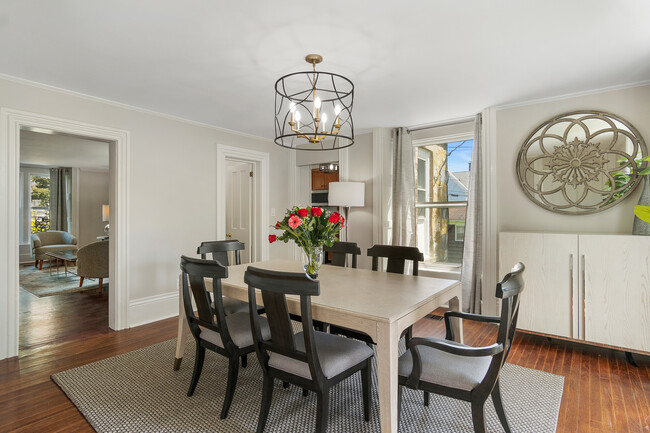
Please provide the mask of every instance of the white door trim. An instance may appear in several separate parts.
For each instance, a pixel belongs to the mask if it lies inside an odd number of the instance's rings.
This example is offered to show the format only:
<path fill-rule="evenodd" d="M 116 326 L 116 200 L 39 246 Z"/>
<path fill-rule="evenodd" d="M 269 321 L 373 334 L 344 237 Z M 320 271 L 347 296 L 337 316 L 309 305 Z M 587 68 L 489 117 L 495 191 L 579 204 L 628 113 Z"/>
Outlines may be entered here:
<path fill-rule="evenodd" d="M 20 132 L 22 128 L 33 127 L 108 141 L 111 145 L 111 236 L 110 251 L 111 259 L 109 275 L 111 286 L 109 293 L 109 326 L 116 330 L 128 327 L 128 244 L 129 162 L 129 133 L 126 131 L 38 114 L 4 108 L 0 109 L 0 158 L 0 359 L 18 355 L 18 297 L 19 274 L 18 270 L 19 220 L 19 194 Z"/>
<path fill-rule="evenodd" d="M 226 208 L 227 160 L 232 160 L 252 163 L 255 167 L 253 208 L 255 225 L 254 233 L 256 241 L 254 252 L 255 257 L 252 257 L 252 261 L 268 260 L 269 254 L 268 242 L 266 238 L 269 231 L 269 209 L 270 157 L 268 153 L 242 148 L 218 144 L 217 146 L 217 239 L 221 240 L 225 239 Z"/>

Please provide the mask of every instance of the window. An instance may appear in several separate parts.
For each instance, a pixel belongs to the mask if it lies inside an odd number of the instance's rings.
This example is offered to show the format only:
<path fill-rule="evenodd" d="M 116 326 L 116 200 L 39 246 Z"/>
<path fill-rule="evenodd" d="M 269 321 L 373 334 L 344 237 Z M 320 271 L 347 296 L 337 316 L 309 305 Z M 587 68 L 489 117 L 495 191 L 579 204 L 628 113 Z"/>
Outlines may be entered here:
<path fill-rule="evenodd" d="M 50 226 L 50 179 L 49 174 L 30 174 L 30 207 L 31 211 L 30 224 L 31 228 L 30 233 L 36 233 L 49 230 Z"/>
<path fill-rule="evenodd" d="M 416 199 L 417 221 L 417 247 L 424 253 L 425 259 L 424 268 L 448 271 L 460 271 L 464 244 L 465 222 L 468 195 L 469 175 L 474 140 L 471 131 L 463 134 L 456 134 L 452 137 L 429 137 L 422 139 L 414 139 L 413 144 L 418 148 L 415 153 L 417 172 L 417 195 Z"/>

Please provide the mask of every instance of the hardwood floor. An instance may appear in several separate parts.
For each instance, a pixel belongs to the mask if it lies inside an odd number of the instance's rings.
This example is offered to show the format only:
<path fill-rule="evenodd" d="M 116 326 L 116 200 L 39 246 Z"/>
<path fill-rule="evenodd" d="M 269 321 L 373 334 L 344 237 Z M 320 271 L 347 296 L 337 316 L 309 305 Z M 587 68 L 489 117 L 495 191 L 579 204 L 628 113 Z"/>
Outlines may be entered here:
<path fill-rule="evenodd" d="M 91 427 L 67 398 L 50 379 L 51 374 L 170 339 L 175 337 L 177 320 L 173 318 L 127 330 L 115 332 L 107 327 L 108 295 L 99 296 L 83 293 L 37 298 L 26 292 L 21 294 L 20 334 L 20 357 L 0 361 L 0 432 L 93 432 Z M 627 363 L 622 352 L 556 340 L 548 341 L 545 337 L 517 332 L 508 362 L 565 376 L 565 385 L 557 432 L 650 432 L 650 357 L 636 357 L 639 369 Z M 465 322 L 465 342 L 474 345 L 484 345 L 494 341 L 496 328 L 492 325 Z M 414 328 L 415 335 L 445 336 L 443 321 L 427 318 L 418 322 Z M 172 368 L 173 358 L 171 354 L 168 368 Z"/>

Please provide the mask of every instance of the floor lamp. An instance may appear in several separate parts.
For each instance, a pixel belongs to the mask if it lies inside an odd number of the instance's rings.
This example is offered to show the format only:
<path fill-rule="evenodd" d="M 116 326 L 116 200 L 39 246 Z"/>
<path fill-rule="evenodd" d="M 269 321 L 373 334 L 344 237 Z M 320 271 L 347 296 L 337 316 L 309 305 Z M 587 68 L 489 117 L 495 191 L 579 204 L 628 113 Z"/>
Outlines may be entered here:
<path fill-rule="evenodd" d="M 348 218 L 349 208 L 352 207 L 363 207 L 365 198 L 365 183 L 361 182 L 329 182 L 328 204 L 331 206 L 338 206 L 342 207 L 345 220 L 345 240 L 348 241 L 347 230 L 349 222 Z"/>

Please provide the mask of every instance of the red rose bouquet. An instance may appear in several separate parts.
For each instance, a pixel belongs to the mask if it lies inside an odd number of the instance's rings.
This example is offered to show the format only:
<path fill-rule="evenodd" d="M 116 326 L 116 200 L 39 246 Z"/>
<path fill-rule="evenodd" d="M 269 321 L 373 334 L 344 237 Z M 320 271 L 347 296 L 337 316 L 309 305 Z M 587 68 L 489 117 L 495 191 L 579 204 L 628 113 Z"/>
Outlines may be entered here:
<path fill-rule="evenodd" d="M 304 208 L 294 207 L 287 211 L 285 216 L 282 220 L 277 222 L 273 228 L 283 232 L 278 235 L 269 235 L 269 242 L 281 241 L 286 242 L 293 240 L 303 251 L 303 265 L 308 276 L 315 279 L 323 259 L 322 245 L 332 246 L 338 240 L 337 235 L 344 226 L 344 218 L 337 212 L 330 213 L 319 207 L 308 207 Z"/>

